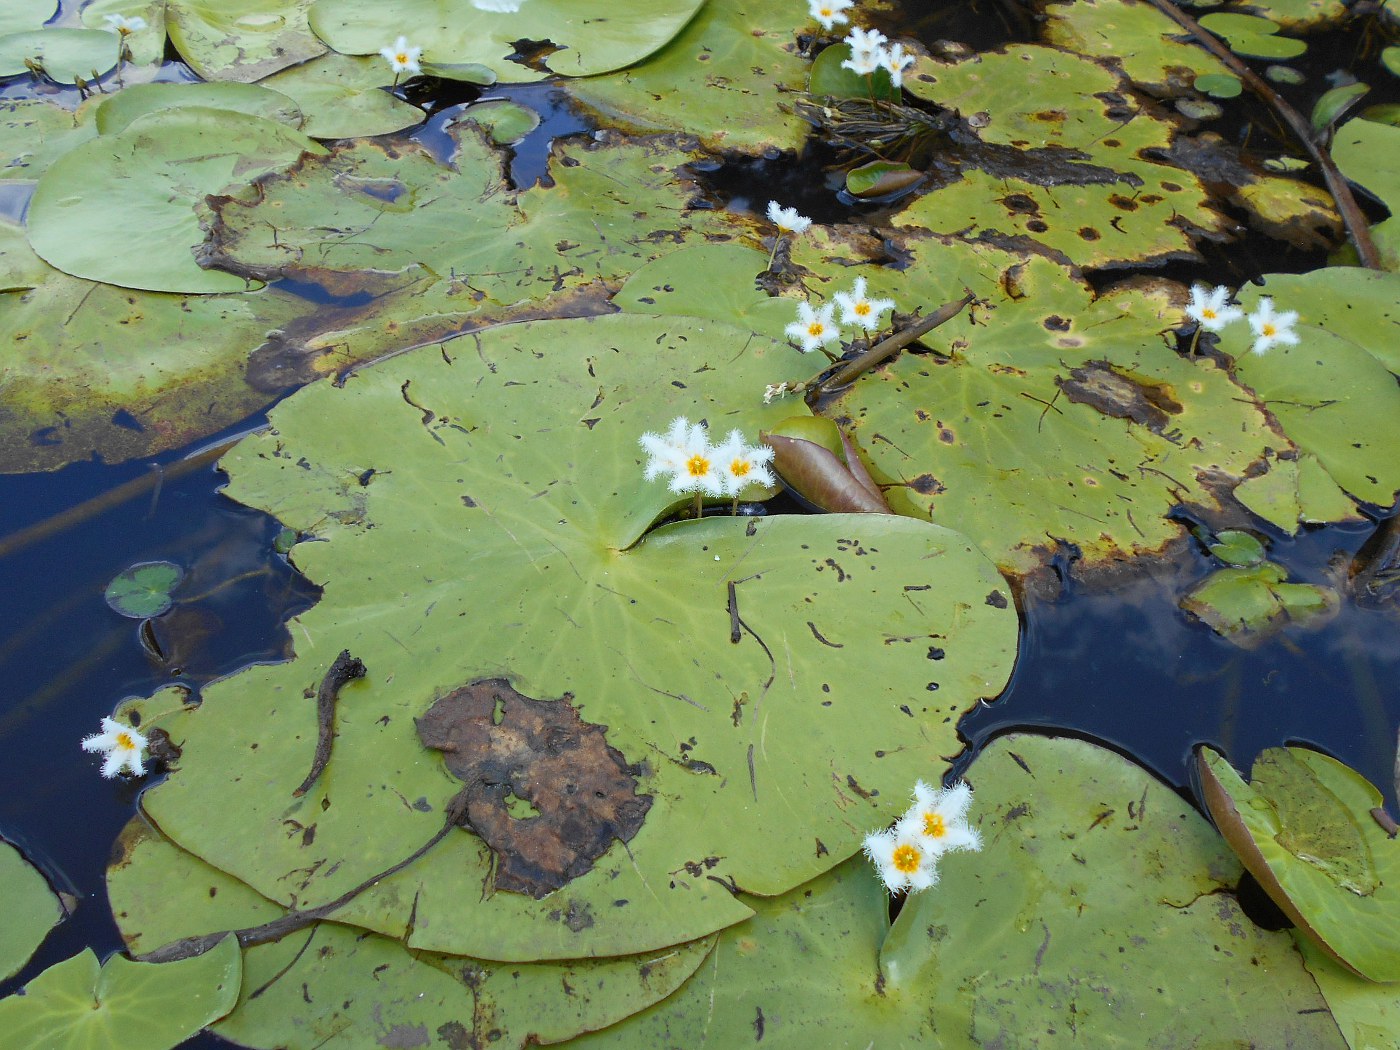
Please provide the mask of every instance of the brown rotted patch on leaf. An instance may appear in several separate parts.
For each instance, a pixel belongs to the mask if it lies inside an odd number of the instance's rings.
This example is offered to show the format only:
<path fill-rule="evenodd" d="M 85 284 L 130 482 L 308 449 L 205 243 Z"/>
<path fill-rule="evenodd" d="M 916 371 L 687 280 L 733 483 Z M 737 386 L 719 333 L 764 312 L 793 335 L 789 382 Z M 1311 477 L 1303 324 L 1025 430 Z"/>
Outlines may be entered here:
<path fill-rule="evenodd" d="M 1146 427 L 1155 433 L 1161 433 L 1167 426 L 1172 416 L 1182 411 L 1182 406 L 1171 394 L 1170 387 L 1164 384 L 1156 384 L 1126 376 L 1114 370 L 1108 362 L 1095 361 L 1072 370 L 1068 379 L 1058 378 L 1057 384 L 1070 401 L 1086 405 L 1112 418 L 1128 419 Z"/>
<path fill-rule="evenodd" d="M 496 887 L 540 898 L 590 870 L 615 839 L 627 842 L 637 833 L 652 803 L 652 796 L 636 794 L 637 783 L 621 754 L 606 743 L 605 727 L 581 721 L 568 694 L 556 701 L 540 701 L 522 695 L 503 679 L 486 679 L 468 684 L 437 700 L 416 725 L 424 746 L 443 751 L 447 768 L 467 785 L 467 814 L 471 826 L 491 848 L 497 857 Z M 519 818 L 510 812 L 510 803 L 525 801 L 536 814 Z"/>

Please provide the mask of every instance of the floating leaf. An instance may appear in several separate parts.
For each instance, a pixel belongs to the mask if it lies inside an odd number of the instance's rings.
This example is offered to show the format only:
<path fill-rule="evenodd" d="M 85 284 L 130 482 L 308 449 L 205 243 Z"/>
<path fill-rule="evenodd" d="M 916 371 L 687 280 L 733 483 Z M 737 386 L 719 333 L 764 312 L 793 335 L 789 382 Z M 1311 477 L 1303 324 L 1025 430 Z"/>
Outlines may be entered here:
<path fill-rule="evenodd" d="M 1272 899 L 1304 933 L 1351 970 L 1373 981 L 1400 981 L 1400 840 L 1389 837 L 1370 812 L 1384 803 L 1381 794 L 1366 779 L 1333 758 L 1302 748 L 1269 748 L 1255 760 L 1251 784 L 1246 784 L 1225 759 L 1207 747 L 1199 750 L 1197 767 L 1202 778 L 1205 802 L 1222 834 Z"/>
<path fill-rule="evenodd" d="M 784 420 L 763 434 L 763 441 L 775 450 L 773 466 L 784 481 L 803 499 L 820 510 L 830 513 L 892 513 L 882 493 L 872 479 L 848 438 L 830 420 L 807 416 Z"/>
<path fill-rule="evenodd" d="M 422 1032 L 503 1049 L 556 1041 L 613 1023 L 670 994 L 703 962 L 713 943 L 713 937 L 660 952 L 609 960 L 497 965 L 486 961 L 406 950 L 400 943 L 332 923 L 323 923 L 278 942 L 250 948 L 244 952 L 244 991 L 237 1007 L 212 1030 L 242 1045 L 311 1050 L 337 1040 L 345 1046 L 369 1046 L 393 1040 L 413 1047 Z M 282 910 L 237 881 L 177 848 L 138 817 L 123 831 L 108 877 L 108 893 L 123 934 L 133 951 L 148 952 L 183 936 L 258 925 L 281 916 Z"/>
<path fill-rule="evenodd" d="M 1338 964 L 1333 959 L 1304 936 L 1298 935 L 1297 939 L 1305 964 L 1316 982 L 1350 1050 L 1388 1050 L 1400 1044 L 1400 1001 L 1394 984 L 1378 984 L 1357 976 Z"/>
<path fill-rule="evenodd" d="M 1263 59 L 1286 59 L 1299 57 L 1307 50 L 1303 41 L 1277 35 L 1280 27 L 1267 18 L 1231 12 L 1218 12 L 1205 15 L 1199 21 L 1202 27 L 1223 38 L 1234 53 L 1247 57 Z"/>
<path fill-rule="evenodd" d="M 41 873 L 27 862 L 14 845 L 0 839 L 0 891 L 4 898 L 5 917 L 0 926 L 0 981 L 6 980 L 19 972 L 53 927 L 65 917 L 64 908 Z"/>
<path fill-rule="evenodd" d="M 793 300 L 770 296 L 759 288 L 756 280 L 768 264 L 766 254 L 737 244 L 698 244 L 665 254 L 635 271 L 611 299 L 623 311 L 648 314 L 709 317 L 778 339 L 785 339 L 784 330 L 796 314 Z"/>
<path fill-rule="evenodd" d="M 170 608 L 172 601 L 171 593 L 184 577 L 184 571 L 180 566 L 167 561 L 154 561 L 137 564 L 122 572 L 110 582 L 104 595 L 108 605 L 122 616 L 138 619 L 144 619 L 160 615 Z"/>
<path fill-rule="evenodd" d="M 105 18 L 109 15 L 119 15 L 129 19 L 139 17 L 145 21 L 146 28 L 128 32 L 123 38 L 129 57 L 128 61 L 140 65 L 160 62 L 164 56 L 166 40 L 165 3 L 160 0 L 94 0 L 84 5 L 81 12 L 82 23 L 89 28 L 113 32 Z"/>
<path fill-rule="evenodd" d="M 790 97 L 805 87 L 811 63 L 797 52 L 794 37 L 795 14 L 791 0 L 707 0 L 673 40 L 643 64 L 604 76 L 569 82 L 563 87 L 568 94 L 615 125 L 646 130 L 675 130 L 697 135 L 706 148 L 756 154 L 773 149 L 796 149 L 806 137 L 809 125 L 791 110 Z"/>
<path fill-rule="evenodd" d="M 540 116 L 536 111 L 528 107 L 506 99 L 491 99 L 471 105 L 464 112 L 459 121 L 476 124 L 487 129 L 492 141 L 500 145 L 510 145 L 522 139 L 540 125 Z"/>
<path fill-rule="evenodd" d="M 326 53 L 326 45 L 311 32 L 306 17 L 312 0 L 166 0 L 166 22 L 171 42 L 191 68 L 205 80 L 250 83 Z"/>
<path fill-rule="evenodd" d="M 1247 566 L 1257 564 L 1265 559 L 1265 546 L 1254 536 L 1248 533 L 1236 530 L 1225 530 L 1218 534 L 1208 546 L 1210 553 L 1215 557 L 1228 565 L 1239 566 Z"/>
<path fill-rule="evenodd" d="M 1228 99 L 1237 97 L 1241 94 L 1243 87 L 1240 79 L 1232 74 L 1206 74 L 1198 76 L 1194 79 L 1194 87 L 1198 90 L 1215 98 Z"/>
<path fill-rule="evenodd" d="M 0 1000 L 0 1025 L 6 1033 L 7 1046 L 17 1050 L 168 1050 L 231 1010 L 238 999 L 241 974 L 240 953 L 236 939 L 230 936 L 199 957 L 166 964 L 137 963 L 116 955 L 101 966 L 91 948 L 48 969 L 27 984 L 23 993 Z"/>
<path fill-rule="evenodd" d="M 1339 1050 L 1344 1044 L 1286 934 L 1261 930 L 1244 916 L 1230 891 L 1240 869 L 1208 824 L 1175 793 L 1123 758 L 1084 742 L 1014 735 L 991 743 L 966 772 L 975 790 L 970 816 L 982 832 L 983 851 L 945 855 L 938 885 L 908 898 L 891 930 L 887 896 L 866 861 L 858 858 L 777 900 L 754 900 L 755 918 L 722 932 L 713 956 L 677 994 L 622 1024 L 571 1044 L 577 1050 L 682 1046 L 697 1050 L 755 1045 L 791 1050 L 815 1046 L 940 1047 L 944 1050 L 1069 1045 L 1164 1047 L 1220 1045 L 1223 1039 L 1246 1045 Z"/>
<path fill-rule="evenodd" d="M 0 36 L 0 76 L 12 76 L 30 71 L 31 63 L 41 67 L 47 77 L 61 84 L 73 84 L 78 79 L 95 80 L 116 66 L 118 51 L 118 38 L 115 33 L 82 29 L 51 28 Z"/>
<path fill-rule="evenodd" d="M 342 54 L 374 55 L 400 34 L 424 48 L 423 61 L 434 64 L 476 64 L 487 67 L 503 82 L 535 81 L 551 74 L 576 77 L 596 75 L 636 64 L 674 38 L 702 5 L 703 0 L 678 0 L 660 9 L 649 0 L 530 0 L 511 13 L 483 11 L 467 0 L 400 0 L 389 7 L 376 0 L 317 0 L 311 7 L 311 24 L 317 35 Z M 537 59 L 518 55 L 523 48 L 528 55 L 532 45 L 541 45 Z"/>
<path fill-rule="evenodd" d="M 0 4 L 0 35 L 6 35 L 28 30 L 37 30 L 56 14 L 59 6 L 57 0 L 11 0 Z"/>
<path fill-rule="evenodd" d="M 1334 124 L 1369 92 L 1369 86 L 1363 83 L 1353 83 L 1332 88 L 1319 97 L 1314 105 L 1311 116 L 1311 124 L 1316 131 L 1323 132 Z"/>
<path fill-rule="evenodd" d="M 1174 97 L 1186 93 L 1194 79 L 1199 90 L 1202 77 L 1232 79 L 1221 61 L 1200 47 L 1182 40 L 1182 27 L 1151 4 L 1132 0 L 1076 0 L 1070 3 L 1046 4 L 1046 42 L 1092 57 L 1100 57 L 1119 66 L 1133 82 L 1159 96 Z"/>
<path fill-rule="evenodd" d="M 899 102 L 903 92 L 894 86 L 888 70 L 882 65 L 872 74 L 866 75 L 857 74 L 842 64 L 852 59 L 852 50 L 849 44 L 842 42 L 824 49 L 811 64 L 807 89 L 809 94 L 816 97 L 871 99 Z"/>
<path fill-rule="evenodd" d="M 423 110 L 402 100 L 388 89 L 389 80 L 383 60 L 340 55 L 333 52 L 273 75 L 260 83 L 294 99 L 305 115 L 304 134 L 320 139 L 380 136 L 420 124 L 425 116 Z M 489 71 L 482 69 L 480 83 L 490 82 Z"/>
<path fill-rule="evenodd" d="M 1288 623 L 1301 624 L 1314 623 L 1335 613 L 1341 600 L 1331 588 L 1312 585 L 1287 583 L 1287 569 L 1275 563 L 1266 561 L 1249 568 L 1226 568 L 1214 572 L 1182 599 L 1180 605 L 1223 636 L 1243 646 L 1253 646 Z"/>
<path fill-rule="evenodd" d="M 319 383 L 275 409 L 273 430 L 226 457 L 233 497 L 265 508 L 308 538 L 291 552 L 299 568 L 327 586 L 323 602 L 299 619 L 298 635 L 351 650 L 370 672 L 341 694 L 334 755 L 315 788 L 299 801 L 290 796 L 309 764 L 316 706 L 299 698 L 325 672 L 320 642 L 292 663 L 254 668 L 205 688 L 201 708 L 182 725 L 180 768 L 143 796 L 143 807 L 176 843 L 274 899 L 325 902 L 407 856 L 437 831 L 455 782 L 424 750 L 412 725 L 440 697 L 478 678 L 505 678 L 526 697 L 567 702 L 622 756 L 651 806 L 638 833 L 543 901 L 511 892 L 480 893 L 494 854 L 477 836 L 456 831 L 416 863 L 336 912 L 336 920 L 407 938 L 411 947 L 501 959 L 577 958 L 645 951 L 702 937 L 749 914 L 730 887 L 778 894 L 857 851 L 865 825 L 890 819 L 909 784 L 954 748 L 956 715 L 1000 689 L 1014 653 L 1017 623 L 1008 587 L 962 536 L 897 516 L 712 517 L 676 523 L 640 537 L 650 524 L 690 502 L 643 478 L 638 436 L 679 414 L 750 435 L 792 411 L 757 397 L 774 357 L 792 349 L 713 321 L 624 315 L 500 326 L 360 372 L 342 388 Z M 288 819 L 315 833 L 285 834 Z"/>
<path fill-rule="evenodd" d="M 26 290 L 33 287 L 52 271 L 48 265 L 38 258 L 28 244 L 23 227 L 0 218 L 0 291 Z"/>
<path fill-rule="evenodd" d="M 846 188 L 853 196 L 863 198 L 881 197 L 910 189 L 925 179 L 925 173 L 912 169 L 908 164 L 874 161 L 848 171 L 846 178 Z"/>
<path fill-rule="evenodd" d="M 37 180 L 55 158 L 97 135 L 94 117 L 96 106 L 89 102 L 72 111 L 49 102 L 31 99 L 0 99 L 0 179 Z"/>
<path fill-rule="evenodd" d="M 259 175 L 291 164 L 304 154 L 324 154 L 316 143 L 283 125 L 254 116 L 193 106 L 149 113 L 118 133 L 78 146 L 58 158 L 41 177 L 30 206 L 28 224 L 31 247 L 48 262 L 72 275 L 128 287 L 161 291 L 210 293 L 243 290 L 249 286 L 242 277 L 199 267 L 193 250 L 205 239 L 195 207 L 206 195 L 249 183 Z"/>
<path fill-rule="evenodd" d="M 149 113 L 186 106 L 196 106 L 248 114 L 300 129 L 305 119 L 297 104 L 285 95 L 261 85 L 234 83 L 208 83 L 184 84 L 160 82 L 130 86 L 104 99 L 97 109 L 96 120 L 98 131 L 105 136 L 121 132 L 135 120 Z"/>
<path fill-rule="evenodd" d="M 1336 484 L 1315 456 L 1301 455 L 1294 459 L 1273 458 L 1267 472 L 1244 480 L 1232 490 L 1234 498 L 1258 516 L 1291 535 L 1296 533 L 1300 524 L 1316 524 L 1361 519 L 1356 505 Z"/>

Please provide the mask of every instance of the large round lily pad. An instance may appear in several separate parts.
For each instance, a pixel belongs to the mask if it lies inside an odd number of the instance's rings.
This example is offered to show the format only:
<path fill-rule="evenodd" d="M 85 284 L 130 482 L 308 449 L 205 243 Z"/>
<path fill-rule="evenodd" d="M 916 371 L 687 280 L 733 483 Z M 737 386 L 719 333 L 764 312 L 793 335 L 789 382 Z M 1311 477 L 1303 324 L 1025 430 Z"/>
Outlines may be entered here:
<path fill-rule="evenodd" d="M 273 413 L 273 429 L 227 456 L 231 496 L 269 511 L 308 537 L 291 556 L 326 591 L 322 602 L 298 621 L 303 654 L 290 664 L 255 668 L 205 689 L 203 706 L 180 725 L 181 768 L 144 797 L 147 812 L 176 843 L 276 900 L 326 901 L 408 855 L 432 835 L 462 783 L 422 742 L 415 725 L 440 698 L 481 679 L 504 679 L 524 698 L 561 706 L 558 726 L 596 726 L 649 803 L 639 831 L 544 899 L 502 889 L 489 849 L 475 835 L 453 834 L 414 865 L 337 911 L 337 918 L 408 939 L 410 946 L 495 959 L 573 958 L 636 952 L 701 937 L 748 914 L 731 890 L 778 894 L 857 851 L 864 832 L 901 809 L 907 785 L 956 748 L 955 722 L 974 700 L 1000 691 L 1016 648 L 1016 613 L 1006 584 L 963 536 L 913 519 L 876 515 L 683 520 L 640 538 L 650 523 L 684 501 L 643 477 L 639 436 L 679 415 L 706 420 L 717 437 L 736 427 L 751 437 L 793 409 L 763 406 L 759 396 L 773 356 L 792 350 L 714 321 L 621 315 L 493 328 L 300 393 Z M 302 801 L 291 797 L 312 763 L 316 705 L 303 698 L 342 647 L 362 659 L 370 674 L 342 691 L 330 764 Z M 526 755 L 511 768 L 514 795 L 542 810 L 558 804 Z M 524 830 L 515 844 L 496 836 L 496 856 L 524 850 Z M 315 832 L 287 835 L 288 821 Z"/>
<path fill-rule="evenodd" d="M 248 183 L 259 175 L 291 164 L 304 154 L 324 154 L 323 148 L 301 134 L 271 120 L 230 111 L 188 106 L 149 113 L 118 133 L 81 145 L 58 158 L 41 177 L 27 217 L 31 245 L 44 260 L 72 275 L 138 289 L 209 293 L 247 289 L 244 278 L 198 266 L 194 250 L 205 238 L 195 208 L 206 195 Z M 111 230 L 111 236 L 94 235 L 100 230 Z"/>
<path fill-rule="evenodd" d="M 293 98 L 306 117 L 302 129 L 307 135 L 320 139 L 329 139 L 385 135 L 421 123 L 425 117 L 422 109 L 405 102 L 389 90 L 383 60 L 347 56 L 331 53 L 282 71 L 262 81 L 262 85 Z M 489 71 L 482 70 L 481 83 L 490 82 Z"/>
<path fill-rule="evenodd" d="M 295 102 L 285 95 L 260 85 L 233 83 L 209 83 L 181 84 L 160 82 L 127 87 L 103 100 L 96 113 L 97 128 L 103 136 L 121 132 L 135 120 L 152 112 L 186 106 L 198 106 L 250 114 L 300 129 L 305 118 Z"/>
<path fill-rule="evenodd" d="M 402 0 L 390 6 L 371 0 L 317 0 L 311 7 L 310 22 L 316 33 L 340 53 L 372 56 L 400 35 L 423 47 L 423 61 L 436 64 L 478 64 L 491 69 L 502 82 L 541 80 L 545 75 L 588 76 L 634 64 L 664 45 L 681 30 L 701 6 L 704 0 L 682 0 L 659 7 L 649 0 L 527 0 L 515 12 L 486 12 L 467 0 Z M 544 43 L 537 55 L 521 54 L 516 41 Z"/>
<path fill-rule="evenodd" d="M 327 52 L 326 45 L 311 32 L 307 22 L 307 11 L 313 0 L 167 0 L 166 22 L 171 42 L 194 71 L 207 81 L 225 80 L 249 83 Z"/>
<path fill-rule="evenodd" d="M 909 897 L 891 929 L 885 893 L 869 864 L 858 858 L 779 899 L 753 902 L 755 918 L 723 932 L 712 956 L 676 995 L 622 1024 L 569 1045 L 576 1048 L 728 1047 L 935 1047 L 952 1050 L 1089 1045 L 1098 1047 L 1291 1046 L 1338 1050 L 1345 1045 L 1286 934 L 1261 931 L 1244 916 L 1230 891 L 1240 869 L 1205 821 L 1178 796 L 1122 757 L 1080 741 L 1011 736 L 994 742 L 967 770 L 974 792 L 970 818 L 981 829 L 983 851 L 944 855 L 938 885 Z"/>
<path fill-rule="evenodd" d="M 94 81 L 115 67 L 118 56 L 118 39 L 116 34 L 99 30 L 51 28 L 0 36 L 0 76 L 10 76 L 27 72 L 36 67 L 40 68 L 47 77 L 59 83 L 72 84 L 79 80 Z"/>

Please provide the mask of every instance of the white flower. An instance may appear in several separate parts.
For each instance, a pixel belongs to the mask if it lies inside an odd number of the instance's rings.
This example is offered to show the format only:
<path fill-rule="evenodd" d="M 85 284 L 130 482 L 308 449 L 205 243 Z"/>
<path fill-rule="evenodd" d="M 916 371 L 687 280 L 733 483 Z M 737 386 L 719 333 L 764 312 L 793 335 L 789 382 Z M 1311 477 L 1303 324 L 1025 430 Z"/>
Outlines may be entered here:
<path fill-rule="evenodd" d="M 93 752 L 102 752 L 105 757 L 101 772 L 104 777 L 114 777 L 125 769 L 135 776 L 143 776 L 145 772 L 142 760 L 142 754 L 147 745 L 146 737 L 134 729 L 105 716 L 101 721 L 102 733 L 86 736 L 81 743 L 82 750 Z"/>
<path fill-rule="evenodd" d="M 809 0 L 809 12 L 811 17 L 818 21 L 824 30 L 831 30 L 835 24 L 849 22 L 844 12 L 854 5 L 854 0 Z"/>
<path fill-rule="evenodd" d="M 905 53 L 901 44 L 895 43 L 879 52 L 878 63 L 889 72 L 893 86 L 899 89 L 902 85 L 902 79 L 904 70 L 913 65 L 916 60 L 914 55 Z"/>
<path fill-rule="evenodd" d="M 770 404 L 776 399 L 780 399 L 786 396 L 789 392 L 788 383 L 784 381 L 776 385 L 770 384 L 766 386 L 763 398 L 765 404 Z"/>
<path fill-rule="evenodd" d="M 971 788 L 963 781 L 945 789 L 935 789 L 922 781 L 917 781 L 914 790 L 914 805 L 896 825 L 896 831 L 921 837 L 930 851 L 936 856 L 952 851 L 965 850 L 981 850 L 980 834 L 967 822 L 966 814 L 972 799 Z"/>
<path fill-rule="evenodd" d="M 893 300 L 885 299 L 870 300 L 866 295 L 866 277 L 857 277 L 851 293 L 838 293 L 833 296 L 834 302 L 841 308 L 841 324 L 855 324 L 867 331 L 874 331 L 880 327 L 879 317 L 884 311 L 892 309 L 895 304 Z"/>
<path fill-rule="evenodd" d="M 147 28 L 146 20 L 139 16 L 126 17 L 119 14 L 108 14 L 103 17 L 109 29 L 124 37 L 132 33 L 141 31 Z"/>
<path fill-rule="evenodd" d="M 829 303 L 814 311 L 807 301 L 797 303 L 799 319 L 785 328 L 785 332 L 790 339 L 800 342 L 803 352 L 811 352 L 839 338 L 839 331 L 833 322 L 834 305 Z"/>
<path fill-rule="evenodd" d="M 1298 319 L 1298 314 L 1293 311 L 1275 313 L 1271 297 L 1260 298 L 1257 309 L 1246 317 L 1256 338 L 1251 350 L 1259 355 L 1276 345 L 1297 345 L 1300 339 L 1292 329 Z"/>
<path fill-rule="evenodd" d="M 869 834 L 864 841 L 864 852 L 876 866 L 878 874 L 888 890 L 894 894 L 909 890 L 920 890 L 928 888 L 937 883 L 936 855 L 921 836 L 911 834 L 897 827 L 894 831 L 882 831 Z"/>
<path fill-rule="evenodd" d="M 686 417 L 676 417 L 665 436 L 650 432 L 643 434 L 639 441 L 650 457 L 644 472 L 645 479 L 650 481 L 664 474 L 671 474 L 668 484 L 671 490 L 678 493 L 696 492 L 713 497 L 723 496 L 723 484 L 714 452 L 709 443 L 704 423 L 690 424 Z"/>
<path fill-rule="evenodd" d="M 495 13 L 515 13 L 519 10 L 524 0 L 472 0 L 472 6 L 483 11 Z"/>
<path fill-rule="evenodd" d="M 1196 285 L 1192 288 L 1190 301 L 1185 311 L 1186 317 L 1197 322 L 1204 330 L 1218 332 L 1226 325 L 1243 316 L 1243 311 L 1227 304 L 1232 294 L 1226 286 L 1218 286 L 1209 290 L 1203 285 Z"/>
<path fill-rule="evenodd" d="M 776 484 L 776 480 L 768 465 L 774 457 L 774 449 L 766 445 L 751 446 L 746 444 L 742 432 L 736 429 L 731 431 L 724 442 L 714 449 L 713 455 L 719 474 L 724 496 L 736 497 L 745 487 L 753 484 L 771 487 Z"/>
<path fill-rule="evenodd" d="M 785 208 L 779 206 L 777 202 L 770 200 L 767 207 L 767 218 L 782 230 L 797 234 L 803 234 L 810 226 L 812 220 L 801 215 L 792 207 Z"/>
<path fill-rule="evenodd" d="M 847 36 L 844 42 L 848 44 L 853 52 L 877 52 L 889 39 L 877 30 L 865 30 L 853 28 Z"/>
<path fill-rule="evenodd" d="M 880 49 L 870 50 L 863 50 L 852 48 L 851 58 L 842 62 L 840 67 L 848 69 L 858 75 L 866 75 L 873 74 L 881 65 L 881 58 L 883 53 Z"/>
<path fill-rule="evenodd" d="M 404 73 L 419 74 L 421 70 L 419 59 L 423 51 L 422 47 L 410 47 L 405 36 L 399 36 L 391 47 L 382 48 L 380 54 L 390 63 L 392 72 L 397 76 Z"/>

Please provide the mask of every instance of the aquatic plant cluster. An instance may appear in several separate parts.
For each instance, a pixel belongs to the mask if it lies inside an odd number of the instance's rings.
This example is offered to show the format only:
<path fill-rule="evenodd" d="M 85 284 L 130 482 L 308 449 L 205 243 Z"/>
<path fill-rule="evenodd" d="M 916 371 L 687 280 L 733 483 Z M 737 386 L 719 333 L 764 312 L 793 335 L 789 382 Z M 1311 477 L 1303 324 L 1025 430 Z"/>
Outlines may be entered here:
<path fill-rule="evenodd" d="M 1239 55 L 1298 47 L 1312 27 L 1360 17 L 1377 35 L 1398 32 L 1391 13 L 1268 0 L 1206 16 L 1234 50 L 1147 0 L 1048 2 L 1033 34 L 983 51 L 901 32 L 889 12 L 826 0 L 639 0 L 244 0 L 222 12 L 198 0 L 96 0 L 62 16 L 0 5 L 0 73 L 71 91 L 0 102 L 0 177 L 27 184 L 24 221 L 0 220 L 0 336 L 6 348 L 0 467 L 36 471 L 88 456 L 131 457 L 193 441 L 281 398 L 265 426 L 225 452 L 229 497 L 279 518 L 288 558 L 323 594 L 290 624 L 293 658 L 122 701 L 80 745 L 107 778 L 149 778 L 108 870 L 108 901 L 134 961 L 81 952 L 0 1001 L 0 1028 L 29 1046 L 172 1046 L 205 1026 L 240 1045 L 638 1046 L 1005 1045 L 1072 1027 L 1076 1040 L 1339 1048 L 1399 1029 L 1400 879 L 1377 791 L 1351 770 L 1295 747 L 1262 757 L 1248 785 L 1211 750 L 1198 760 L 1219 831 L 1138 765 L 1085 741 L 1012 734 L 955 767 L 959 718 L 1006 687 L 1018 649 L 1017 591 L 1130 566 L 1194 539 L 1218 567 L 1180 607 L 1237 646 L 1327 617 L 1344 598 L 1336 586 L 1290 581 L 1264 539 L 1391 505 L 1400 486 L 1395 219 L 1370 223 L 1324 170 L 1329 163 L 1395 206 L 1393 124 L 1320 97 L 1306 148 L 1266 137 L 1247 149 L 1201 130 L 1192 104 L 1253 85 Z M 764 183 L 722 208 L 701 175 L 722 161 L 791 153 L 823 139 L 846 220 L 816 222 Z M 41 873 L 0 842 L 0 886 L 26 920 L 0 948 L 0 974 L 17 974 L 63 912 Z M 1206 277 L 1200 246 L 1235 236 L 1241 215 L 1261 237 L 1334 257 L 1309 272 Z M 522 92 L 494 84 L 545 81 L 598 128 L 550 145 L 546 180 L 517 186 L 510 172 L 541 123 Z M 165 582 L 113 581 L 107 600 L 148 629 L 170 610 L 179 567 L 157 562 Z M 1256 928 L 1234 895 L 1246 865 L 1295 921 L 1297 934 Z M 783 486 L 823 514 L 763 513 Z M 169 45 L 201 83 L 157 80 Z M 123 214 L 123 251 L 91 235 Z"/>

